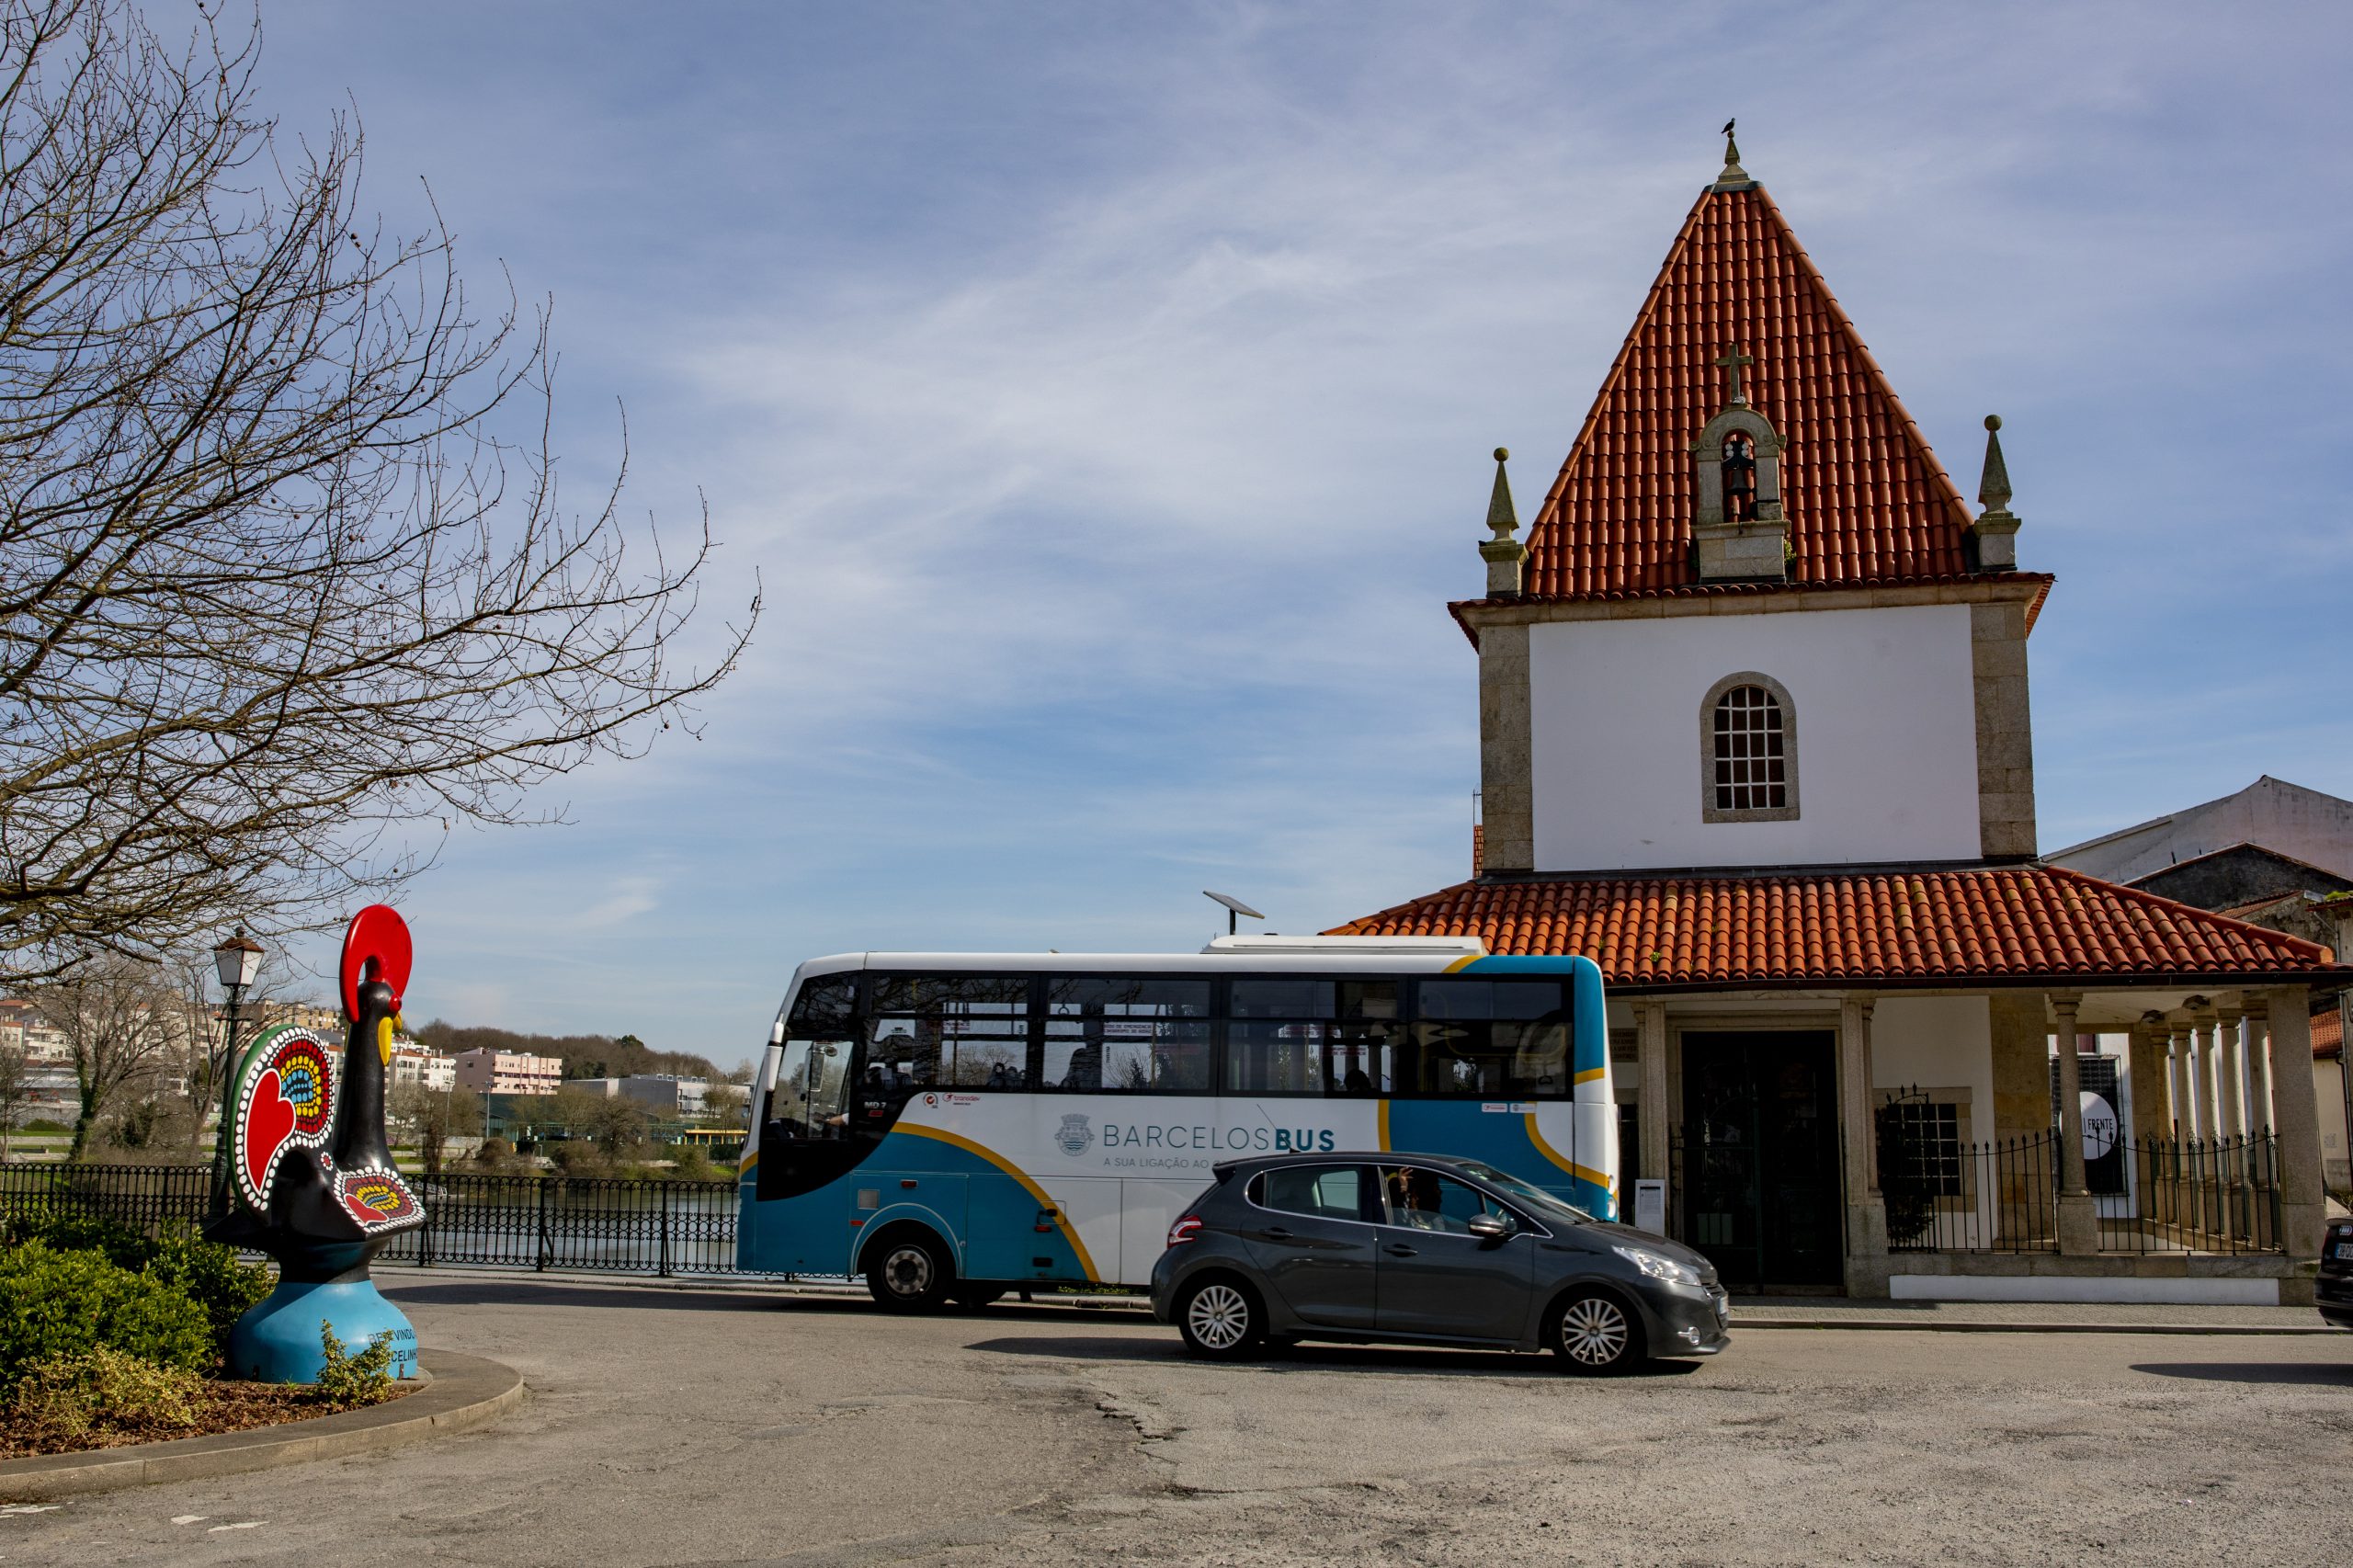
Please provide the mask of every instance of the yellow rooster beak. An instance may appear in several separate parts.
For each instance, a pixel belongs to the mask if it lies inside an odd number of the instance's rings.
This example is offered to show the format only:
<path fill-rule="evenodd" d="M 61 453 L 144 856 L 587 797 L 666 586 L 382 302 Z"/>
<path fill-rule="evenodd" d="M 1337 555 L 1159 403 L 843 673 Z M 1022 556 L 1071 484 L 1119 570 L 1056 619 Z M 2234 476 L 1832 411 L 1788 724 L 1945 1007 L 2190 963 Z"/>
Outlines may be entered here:
<path fill-rule="evenodd" d="M 378 1030 L 378 1045 L 381 1061 L 384 1066 L 389 1067 L 392 1055 L 394 1032 L 400 1022 L 399 1016 L 395 1016 L 380 1020 Z"/>

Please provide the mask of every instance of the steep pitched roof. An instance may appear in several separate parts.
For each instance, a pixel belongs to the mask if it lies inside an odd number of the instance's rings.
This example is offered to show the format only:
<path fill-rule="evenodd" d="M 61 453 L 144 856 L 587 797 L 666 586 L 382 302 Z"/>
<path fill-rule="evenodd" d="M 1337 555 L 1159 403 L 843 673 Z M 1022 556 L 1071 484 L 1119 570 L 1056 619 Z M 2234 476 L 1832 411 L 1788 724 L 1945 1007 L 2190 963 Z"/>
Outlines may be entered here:
<path fill-rule="evenodd" d="M 2342 975 L 2329 949 L 2060 869 L 2021 867 L 1995 869 L 1561 878 L 1464 882 L 1353 922 L 1330 935 L 1478 935 L 1496 955 L 1584 955 L 1594 959 L 1610 986 L 1652 990 L 1829 983 L 1945 984 L 2177 980 L 2215 983 L 2241 979 Z"/>
<path fill-rule="evenodd" d="M 1697 582 L 1688 551 L 1694 487 L 1690 442 L 1726 403 L 1725 372 L 1712 362 L 1731 345 L 1742 344 L 1752 359 L 1741 384 L 1754 405 L 1788 442 L 1780 471 L 1798 585 L 1969 579 L 1962 540 L 1972 518 L 1960 494 L 1784 218 L 1761 187 L 1706 188 L 1684 222 L 1529 534 L 1524 593 L 1531 598 L 1615 597 L 1688 589 Z"/>

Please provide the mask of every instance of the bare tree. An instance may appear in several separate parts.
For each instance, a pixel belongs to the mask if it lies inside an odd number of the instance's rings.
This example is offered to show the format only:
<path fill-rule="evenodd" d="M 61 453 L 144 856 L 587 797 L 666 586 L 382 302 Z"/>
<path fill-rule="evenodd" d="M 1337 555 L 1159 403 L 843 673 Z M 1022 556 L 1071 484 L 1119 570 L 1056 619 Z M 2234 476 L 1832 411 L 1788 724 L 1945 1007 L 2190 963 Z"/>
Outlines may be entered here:
<path fill-rule="evenodd" d="M 30 995 L 37 1011 L 63 1039 L 71 1053 L 78 1089 L 78 1110 L 68 1160 L 84 1158 L 98 1118 L 126 1092 L 151 1093 L 187 1051 L 176 998 L 158 966 L 116 955 L 104 955 L 76 967 L 71 974 L 40 986 Z"/>
<path fill-rule="evenodd" d="M 17 1117 L 25 1103 L 28 1087 L 28 1051 L 20 1035 L 13 1040 L 0 1039 L 0 1162 L 10 1156 L 10 1140 L 16 1128 Z"/>
<path fill-rule="evenodd" d="M 314 140 L 285 136 L 254 108 L 258 31 L 225 36 L 204 12 L 186 45 L 167 45 L 131 0 L 0 0 L 0 980 L 54 974 L 94 949 L 150 955 L 240 923 L 259 931 L 328 924 L 354 897 L 412 876 L 457 819 L 493 824 L 554 820 L 528 801 L 531 788 L 602 755 L 637 756 L 734 666 L 759 611 L 756 582 L 741 623 L 710 630 L 699 665 L 678 665 L 711 544 L 706 521 L 680 551 L 622 520 L 618 481 L 583 513 L 564 509 L 549 442 L 553 365 L 544 312 L 477 312 L 459 281 L 446 229 L 391 235 L 358 206 L 362 140 L 353 119 L 335 118 Z"/>
<path fill-rule="evenodd" d="M 731 1128 L 744 1126 L 747 1097 L 744 1091 L 730 1085 L 712 1085 L 706 1090 L 703 1101 L 704 1113 L 715 1125 Z"/>
<path fill-rule="evenodd" d="M 425 1175 L 441 1175 L 445 1146 L 449 1137 L 479 1134 L 483 1129 L 483 1105 L 480 1094 L 465 1087 L 436 1088 L 414 1082 L 397 1086 L 389 1103 L 392 1115 L 404 1125 L 415 1140 Z"/>

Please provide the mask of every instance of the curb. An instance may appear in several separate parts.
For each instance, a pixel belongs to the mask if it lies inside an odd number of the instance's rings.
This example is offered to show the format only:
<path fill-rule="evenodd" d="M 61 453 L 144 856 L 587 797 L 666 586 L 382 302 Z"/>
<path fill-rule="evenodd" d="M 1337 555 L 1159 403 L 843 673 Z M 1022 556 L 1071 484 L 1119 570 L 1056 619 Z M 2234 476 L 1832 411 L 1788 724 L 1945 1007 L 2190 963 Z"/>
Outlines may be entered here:
<path fill-rule="evenodd" d="M 1834 1320 L 1745 1317 L 1734 1313 L 1731 1329 L 2008 1334 L 2262 1336 L 2325 1335 L 2347 1332 L 2322 1324 L 2302 1325 L 2057 1323 L 1947 1320 L 1915 1322 L 1882 1319 Z"/>
<path fill-rule="evenodd" d="M 42 1455 L 0 1462 L 0 1497 L 14 1501 L 39 1500 L 149 1483 L 202 1479 L 387 1449 L 483 1425 L 520 1404 L 527 1392 L 521 1375 L 500 1362 L 427 1348 L 419 1354 L 433 1374 L 421 1388 L 388 1403 L 270 1426 L 77 1453 Z"/>

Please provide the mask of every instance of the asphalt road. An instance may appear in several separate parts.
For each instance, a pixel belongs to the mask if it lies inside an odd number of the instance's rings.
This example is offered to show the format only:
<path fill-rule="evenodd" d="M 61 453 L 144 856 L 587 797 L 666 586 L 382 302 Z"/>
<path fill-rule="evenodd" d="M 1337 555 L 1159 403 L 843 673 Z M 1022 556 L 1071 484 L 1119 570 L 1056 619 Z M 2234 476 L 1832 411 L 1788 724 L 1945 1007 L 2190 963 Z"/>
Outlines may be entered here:
<path fill-rule="evenodd" d="M 1603 1382 L 1563 1378 L 1540 1358 L 1313 1346 L 1260 1366 L 1202 1366 L 1182 1358 L 1172 1334 L 1126 1313 L 1044 1307 L 907 1321 L 854 1305 L 722 1292 L 404 1278 L 386 1283 L 431 1345 L 493 1357 L 522 1369 L 535 1392 L 522 1411 L 490 1429 L 395 1452 L 190 1485 L 141 1488 L 0 1517 L 0 1564 L 127 1562 L 170 1564 L 709 1564 L 1502 1563 L 2343 1563 L 2353 1550 L 2353 1338 L 1750 1331 L 1721 1359 Z"/>

